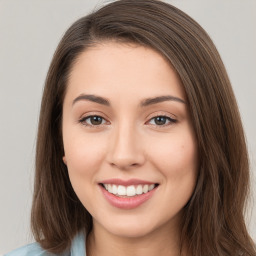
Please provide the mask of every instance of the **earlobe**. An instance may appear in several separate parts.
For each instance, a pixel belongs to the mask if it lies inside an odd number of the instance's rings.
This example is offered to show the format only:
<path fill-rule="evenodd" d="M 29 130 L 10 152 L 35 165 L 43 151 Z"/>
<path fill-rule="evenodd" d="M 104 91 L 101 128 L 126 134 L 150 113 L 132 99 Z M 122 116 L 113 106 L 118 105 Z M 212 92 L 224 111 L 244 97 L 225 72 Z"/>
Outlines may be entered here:
<path fill-rule="evenodd" d="M 65 165 L 67 165 L 66 157 L 64 155 L 63 158 L 62 158 Z"/>

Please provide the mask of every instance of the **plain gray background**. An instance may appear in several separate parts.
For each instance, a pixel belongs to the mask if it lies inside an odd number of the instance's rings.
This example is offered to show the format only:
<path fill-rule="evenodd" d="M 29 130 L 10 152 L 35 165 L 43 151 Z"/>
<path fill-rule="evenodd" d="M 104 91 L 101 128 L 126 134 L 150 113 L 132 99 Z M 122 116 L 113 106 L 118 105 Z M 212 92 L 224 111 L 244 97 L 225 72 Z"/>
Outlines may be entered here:
<path fill-rule="evenodd" d="M 34 158 L 37 125 L 41 96 L 45 77 L 54 51 L 61 37 L 67 28 L 78 18 L 85 15 L 96 7 L 111 1 L 83 0 L 0 0 L 0 150 L 0 161 L 1 165 L 0 180 L 0 254 L 8 251 L 33 241 L 29 229 L 29 220 L 33 186 Z M 180 8 L 199 22 L 211 36 L 217 47 L 225 64 L 235 92 L 241 113 L 247 138 L 253 176 L 251 187 L 255 187 L 256 165 L 256 81 L 255 77 L 256 69 L 256 0 L 247 0 L 169 0 L 168 2 Z M 247 221 L 249 230 L 254 240 L 256 240 L 256 208 L 251 201 Z M 256 195 L 255 190 L 253 196 L 255 202 Z"/>

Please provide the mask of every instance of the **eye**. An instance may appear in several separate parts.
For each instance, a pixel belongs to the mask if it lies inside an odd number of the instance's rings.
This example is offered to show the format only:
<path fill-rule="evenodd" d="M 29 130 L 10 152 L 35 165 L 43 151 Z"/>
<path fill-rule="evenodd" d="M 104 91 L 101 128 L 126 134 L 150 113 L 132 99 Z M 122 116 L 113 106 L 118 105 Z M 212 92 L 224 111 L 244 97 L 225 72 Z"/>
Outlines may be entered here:
<path fill-rule="evenodd" d="M 108 122 L 102 117 L 97 115 L 93 115 L 85 117 L 84 117 L 78 121 L 84 125 L 89 126 L 97 126 L 102 125 Z"/>
<path fill-rule="evenodd" d="M 158 126 L 164 126 L 174 123 L 178 122 L 177 121 L 177 120 L 167 116 L 158 116 L 151 118 L 149 122 L 149 124 L 150 124 Z"/>

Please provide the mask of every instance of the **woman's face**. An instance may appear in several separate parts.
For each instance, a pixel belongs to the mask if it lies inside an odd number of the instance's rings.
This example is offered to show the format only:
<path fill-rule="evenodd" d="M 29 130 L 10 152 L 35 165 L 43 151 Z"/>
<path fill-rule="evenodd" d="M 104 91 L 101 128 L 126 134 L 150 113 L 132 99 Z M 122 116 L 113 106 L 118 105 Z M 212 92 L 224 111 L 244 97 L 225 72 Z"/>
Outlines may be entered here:
<path fill-rule="evenodd" d="M 151 49 L 136 45 L 120 44 L 112 42 L 106 42 L 84 51 L 79 57 L 72 69 L 63 106 L 63 138 L 65 155 L 63 159 L 67 166 L 70 179 L 74 190 L 84 206 L 93 217 L 94 227 L 118 236 L 127 237 L 135 237 L 147 235 L 162 228 L 169 228 L 176 227 L 183 208 L 190 198 L 195 186 L 197 175 L 197 146 L 191 122 L 185 93 L 178 77 L 167 61 L 158 53 Z"/>

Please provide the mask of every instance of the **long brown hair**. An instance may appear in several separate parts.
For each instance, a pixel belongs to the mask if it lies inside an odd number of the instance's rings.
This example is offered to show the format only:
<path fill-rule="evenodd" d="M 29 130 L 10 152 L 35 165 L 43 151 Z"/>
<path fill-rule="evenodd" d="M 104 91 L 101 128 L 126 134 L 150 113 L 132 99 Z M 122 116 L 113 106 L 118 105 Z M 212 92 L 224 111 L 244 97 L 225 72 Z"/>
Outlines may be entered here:
<path fill-rule="evenodd" d="M 256 256 L 254 244 L 247 231 L 244 219 L 244 213 L 249 184 L 249 173 L 248 158 L 244 134 L 237 105 L 225 68 L 213 43 L 201 26 L 187 15 L 178 9 L 166 3 L 155 0 L 120 0 L 109 4 L 75 22 L 67 31 L 60 42 L 52 60 L 46 80 L 42 101 L 38 133 L 36 156 L 36 170 L 31 223 L 34 236 L 41 246 L 50 252 L 58 253 L 68 249 L 75 234 L 81 230 L 85 230 L 88 235 L 92 228 L 92 218 L 77 197 L 71 186 L 66 167 L 62 162 L 63 148 L 61 127 L 62 117 L 62 107 L 69 75 L 74 62 L 82 51 L 102 41 L 114 40 L 118 42 L 131 42 L 153 48 L 165 57 L 176 71 L 182 81 L 188 100 L 194 127 L 197 138 L 200 162 L 196 188 L 190 200 L 185 207 L 182 228 L 181 241 L 186 242 L 192 255 L 198 256 L 245 255 Z"/>

